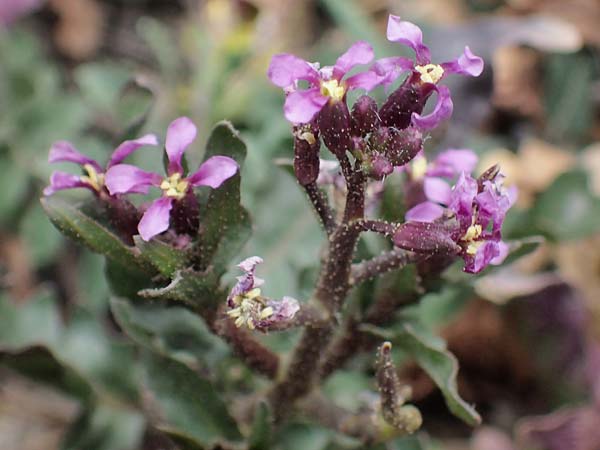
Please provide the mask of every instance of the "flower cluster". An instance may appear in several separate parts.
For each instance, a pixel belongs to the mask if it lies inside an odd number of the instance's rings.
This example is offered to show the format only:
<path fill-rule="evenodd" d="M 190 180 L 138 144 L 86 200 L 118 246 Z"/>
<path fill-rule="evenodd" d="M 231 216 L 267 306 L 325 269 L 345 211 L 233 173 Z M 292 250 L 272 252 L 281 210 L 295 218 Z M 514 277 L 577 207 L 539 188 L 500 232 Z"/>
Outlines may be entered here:
<path fill-rule="evenodd" d="M 255 256 L 246 259 L 237 265 L 244 271 L 243 275 L 239 276 L 227 299 L 228 315 L 233 318 L 237 327 L 245 326 L 252 330 L 255 329 L 263 331 L 277 327 L 285 327 L 294 317 L 300 308 L 298 301 L 290 297 L 284 297 L 279 301 L 275 301 L 262 296 L 260 287 L 265 281 L 255 276 L 255 270 L 257 265 L 263 262 L 262 258 Z"/>
<path fill-rule="evenodd" d="M 315 181 L 318 175 L 319 136 L 334 155 L 341 157 L 350 151 L 372 178 L 381 178 L 414 158 L 422 148 L 422 134 L 437 126 L 451 115 L 453 106 L 448 88 L 438 83 L 451 73 L 477 77 L 483 71 L 483 61 L 468 48 L 455 60 L 439 64 L 432 63 L 428 47 L 423 44 L 421 30 L 415 25 L 391 14 L 388 24 L 387 34 L 388 40 L 409 46 L 415 53 L 415 61 L 402 57 L 385 58 L 374 62 L 374 51 L 368 43 L 360 41 L 351 46 L 332 66 L 321 67 L 318 63 L 310 63 L 290 54 L 281 54 L 273 56 L 268 72 L 269 79 L 286 92 L 284 116 L 294 125 L 296 173 L 300 182 L 305 185 Z M 348 92 L 355 89 L 371 90 L 380 85 L 389 86 L 404 73 L 409 74 L 402 84 L 392 92 L 381 107 L 368 95 L 361 96 L 350 111 L 346 100 Z M 435 91 L 438 97 L 435 106 L 429 114 L 423 114 L 424 105 Z M 351 76 L 347 74 L 358 66 L 370 64 L 366 69 Z"/>
<path fill-rule="evenodd" d="M 49 162 L 70 162 L 80 165 L 84 171 L 84 175 L 79 176 L 57 171 L 52 174 L 49 185 L 44 191 L 45 196 L 51 195 L 59 190 L 78 188 L 86 188 L 92 191 L 102 200 L 116 198 L 124 194 L 148 194 L 150 187 L 160 188 L 161 195 L 145 209 L 137 227 L 140 235 L 146 241 L 170 228 L 171 211 L 175 205 L 189 201 L 195 203 L 193 187 L 208 186 L 214 189 L 218 187 L 238 171 L 238 165 L 233 159 L 223 156 L 214 156 L 208 159 L 194 172 L 190 174 L 185 173 L 182 162 L 183 154 L 196 137 L 196 127 L 188 117 L 182 117 L 173 121 L 168 127 L 165 146 L 168 165 L 165 175 L 145 171 L 133 165 L 123 163 L 125 158 L 143 146 L 155 146 L 159 144 L 156 136 L 150 134 L 135 140 L 125 141 L 113 153 L 105 169 L 96 161 L 80 153 L 69 142 L 61 141 L 54 144 L 50 151 Z"/>

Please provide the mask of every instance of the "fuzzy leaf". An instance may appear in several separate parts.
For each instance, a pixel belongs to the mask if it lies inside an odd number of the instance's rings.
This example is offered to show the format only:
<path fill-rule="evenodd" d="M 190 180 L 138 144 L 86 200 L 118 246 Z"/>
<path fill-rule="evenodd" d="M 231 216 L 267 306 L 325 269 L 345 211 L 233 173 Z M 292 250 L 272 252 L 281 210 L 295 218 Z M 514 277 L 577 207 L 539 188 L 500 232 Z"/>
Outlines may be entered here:
<path fill-rule="evenodd" d="M 162 274 L 170 277 L 177 270 L 185 268 L 189 260 L 189 256 L 186 251 L 175 248 L 165 243 L 155 239 L 146 242 L 138 236 L 134 236 L 134 240 L 136 247 L 141 251 L 141 256 L 151 264 Z"/>
<path fill-rule="evenodd" d="M 250 435 L 248 441 L 248 450 L 267 450 L 271 448 L 272 416 L 268 406 L 266 402 L 261 402 L 256 409 L 253 423 Z"/>
<path fill-rule="evenodd" d="M 197 442 L 198 446 L 211 446 L 215 443 L 223 440 L 234 441 L 240 441 L 241 435 L 236 424 L 228 412 L 225 404 L 208 381 L 198 376 L 198 374 L 181 363 L 171 359 L 162 357 L 148 352 L 145 356 L 145 384 L 152 396 L 151 400 L 159 411 L 160 420 L 158 424 L 159 428 L 170 430 Z"/>
<path fill-rule="evenodd" d="M 415 323 L 404 322 L 390 329 L 383 329 L 371 326 L 364 326 L 364 330 L 382 338 L 392 341 L 396 347 L 405 352 L 418 363 L 421 368 L 428 374 L 440 389 L 444 397 L 449 410 L 456 416 L 471 426 L 475 426 L 481 423 L 481 418 L 474 408 L 463 400 L 458 393 L 456 381 L 458 370 L 458 362 L 453 354 L 448 351 L 443 340 L 427 332 Z"/>
<path fill-rule="evenodd" d="M 199 272 L 189 269 L 175 272 L 169 284 L 161 288 L 145 289 L 137 293 L 141 296 L 147 298 L 163 299 L 179 301 L 193 305 L 199 305 L 206 306 L 218 304 L 219 299 L 224 299 L 225 295 L 220 293 L 218 285 L 218 280 L 211 271 Z"/>

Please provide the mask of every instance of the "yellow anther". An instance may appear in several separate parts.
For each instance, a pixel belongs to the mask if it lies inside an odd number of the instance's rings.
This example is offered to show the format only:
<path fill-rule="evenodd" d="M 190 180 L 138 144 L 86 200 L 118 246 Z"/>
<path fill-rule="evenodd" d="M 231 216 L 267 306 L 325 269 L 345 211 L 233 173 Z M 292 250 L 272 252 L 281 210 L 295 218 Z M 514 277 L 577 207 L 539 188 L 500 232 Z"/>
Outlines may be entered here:
<path fill-rule="evenodd" d="M 98 173 L 96 169 L 90 164 L 85 164 L 83 167 L 85 171 L 86 171 L 88 175 L 81 176 L 80 181 L 88 184 L 95 190 L 99 192 L 102 188 L 104 184 L 104 173 Z"/>
<path fill-rule="evenodd" d="M 265 319 L 273 315 L 274 311 L 272 307 L 265 307 L 260 313 L 260 319 Z"/>
<path fill-rule="evenodd" d="M 245 298 L 249 299 L 253 299 L 260 296 L 261 295 L 261 291 L 260 288 L 255 288 L 245 294 Z"/>
<path fill-rule="evenodd" d="M 475 255 L 477 252 L 479 248 L 483 243 L 483 241 L 476 241 L 472 242 L 467 246 L 466 253 L 470 255 Z"/>
<path fill-rule="evenodd" d="M 174 173 L 174 174 L 166 178 L 161 182 L 160 187 L 163 191 L 165 196 L 173 198 L 180 200 L 185 197 L 189 184 L 188 180 L 182 179 L 181 173 Z"/>
<path fill-rule="evenodd" d="M 316 139 L 313 133 L 311 132 L 305 131 L 298 135 L 298 138 L 302 140 L 304 140 L 309 143 L 308 144 L 312 145 L 316 143 Z"/>
<path fill-rule="evenodd" d="M 429 64 L 421 66 L 415 66 L 415 70 L 420 73 L 421 82 L 426 83 L 437 84 L 442 77 L 444 73 L 444 69 L 440 65 L 432 64 Z"/>
<path fill-rule="evenodd" d="M 482 229 L 481 225 L 477 224 L 476 224 L 469 226 L 469 227 L 466 232 L 462 238 L 463 241 L 465 241 L 469 242 L 480 237 L 482 233 Z"/>
<path fill-rule="evenodd" d="M 343 84 L 339 84 L 338 80 L 334 79 L 329 80 L 321 82 L 321 87 L 320 91 L 322 95 L 330 98 L 335 101 L 341 101 L 345 94 L 345 88 Z"/>
<path fill-rule="evenodd" d="M 423 178 L 425 176 L 427 169 L 427 159 L 423 157 L 419 157 L 414 159 L 411 166 L 411 170 L 412 178 L 416 180 Z"/>

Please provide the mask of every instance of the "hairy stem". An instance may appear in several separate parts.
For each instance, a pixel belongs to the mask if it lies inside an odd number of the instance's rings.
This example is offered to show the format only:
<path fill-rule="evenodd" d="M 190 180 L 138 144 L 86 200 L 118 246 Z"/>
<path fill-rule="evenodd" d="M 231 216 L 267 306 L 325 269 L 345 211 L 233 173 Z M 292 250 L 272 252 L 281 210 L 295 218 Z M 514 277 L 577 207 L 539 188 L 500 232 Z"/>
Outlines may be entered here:
<path fill-rule="evenodd" d="M 417 262 L 423 259 L 423 256 L 401 249 L 394 249 L 380 255 L 353 265 L 352 266 L 350 281 L 351 285 L 356 285 L 380 275 L 391 271 L 400 269 L 411 263 Z"/>
<path fill-rule="evenodd" d="M 331 235 L 334 231 L 337 225 L 333 212 L 325 195 L 318 187 L 315 183 L 311 183 L 303 186 L 327 234 L 327 235 Z"/>

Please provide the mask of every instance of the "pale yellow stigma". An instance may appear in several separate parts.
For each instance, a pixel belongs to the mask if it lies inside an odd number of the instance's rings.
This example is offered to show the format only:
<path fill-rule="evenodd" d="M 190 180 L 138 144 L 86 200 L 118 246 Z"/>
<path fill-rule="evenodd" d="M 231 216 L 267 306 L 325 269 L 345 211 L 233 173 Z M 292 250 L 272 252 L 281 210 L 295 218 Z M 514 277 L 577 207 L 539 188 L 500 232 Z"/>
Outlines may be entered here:
<path fill-rule="evenodd" d="M 185 197 L 186 193 L 189 183 L 187 180 L 183 179 L 181 173 L 175 173 L 168 177 L 163 180 L 160 186 L 166 196 L 180 200 Z"/>
<path fill-rule="evenodd" d="M 444 73 L 444 69 L 440 65 L 432 64 L 415 66 L 415 70 L 420 73 L 421 82 L 426 83 L 437 84 L 442 77 Z"/>
<path fill-rule="evenodd" d="M 419 157 L 414 159 L 411 165 L 411 174 L 413 179 L 416 180 L 422 179 L 425 175 L 427 170 L 427 161 L 425 157 Z"/>
<path fill-rule="evenodd" d="M 298 137 L 298 138 L 307 142 L 309 143 L 307 144 L 313 145 L 316 143 L 316 139 L 313 133 L 308 131 L 304 131 L 306 132 L 302 132 Z"/>
<path fill-rule="evenodd" d="M 81 176 L 79 180 L 89 185 L 99 193 L 104 184 L 104 173 L 98 173 L 96 169 L 92 165 L 88 164 L 84 164 L 83 168 L 89 175 Z"/>
<path fill-rule="evenodd" d="M 321 87 L 320 91 L 322 95 L 330 98 L 337 102 L 342 100 L 345 94 L 345 87 L 339 84 L 338 80 L 334 79 L 329 80 L 321 82 Z"/>

